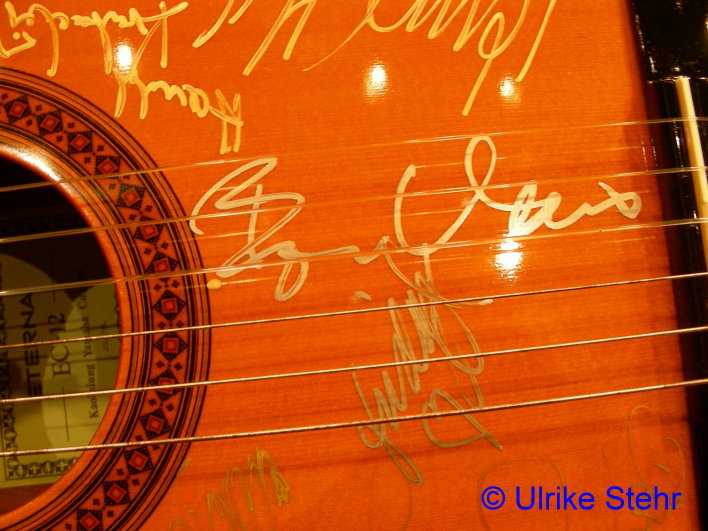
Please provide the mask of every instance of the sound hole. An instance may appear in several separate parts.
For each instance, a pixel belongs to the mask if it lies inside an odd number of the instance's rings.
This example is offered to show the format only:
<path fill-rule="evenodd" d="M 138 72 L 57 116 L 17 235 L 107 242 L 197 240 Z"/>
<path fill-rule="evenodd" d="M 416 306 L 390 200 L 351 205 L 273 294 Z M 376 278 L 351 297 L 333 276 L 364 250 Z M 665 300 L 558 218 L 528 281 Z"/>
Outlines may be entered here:
<path fill-rule="evenodd" d="M 110 278 L 110 272 L 94 234 L 65 236 L 59 233 L 86 227 L 86 222 L 65 196 L 53 187 L 5 191 L 7 187 L 43 182 L 42 178 L 10 160 L 0 160 L 0 289 L 4 294 L 0 293 L 0 396 L 5 398 L 87 392 L 113 387 L 117 369 L 119 340 L 81 341 L 65 341 L 76 338 L 117 333 L 119 328 L 114 286 L 109 285 L 59 287 L 54 285 Z M 26 450 L 75 446 L 89 443 L 104 414 L 108 397 L 86 397 L 4 405 L 0 409 L 0 446 L 3 451 Z M 71 467 L 79 454 L 65 453 L 0 458 L 0 513 L 5 513 L 26 503 L 46 489 Z M 47 233 L 48 237 L 31 240 L 27 236 Z M 50 345 L 31 345 L 43 341 L 58 341 Z M 6 346 L 19 343 L 27 345 L 13 348 Z"/>

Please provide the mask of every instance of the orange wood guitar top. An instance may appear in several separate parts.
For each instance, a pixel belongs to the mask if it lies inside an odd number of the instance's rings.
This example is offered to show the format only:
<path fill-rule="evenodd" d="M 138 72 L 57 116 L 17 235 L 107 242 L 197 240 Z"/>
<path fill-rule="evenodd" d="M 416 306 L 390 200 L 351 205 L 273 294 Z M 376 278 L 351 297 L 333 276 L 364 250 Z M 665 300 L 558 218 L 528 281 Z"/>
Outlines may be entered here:
<path fill-rule="evenodd" d="M 102 529 L 668 529 L 698 529 L 690 436 L 684 389 L 402 422 L 398 417 L 595 393 L 685 380 L 677 334 L 526 351 L 532 347 L 677 329 L 680 282 L 614 283 L 685 273 L 673 260 L 678 229 L 661 224 L 676 217 L 663 193 L 675 174 L 662 156 L 645 93 L 629 6 L 623 1 L 216 0 L 151 2 L 54 0 L 35 4 L 17 0 L 0 9 L 2 136 L 36 171 L 57 183 L 93 226 L 108 225 L 98 236 L 116 282 L 122 333 L 141 332 L 156 304 L 168 317 L 151 321 L 150 329 L 205 327 L 172 333 L 173 358 L 149 353 L 161 333 L 123 337 L 116 387 L 258 376 L 337 368 L 333 374 L 219 385 L 160 396 L 155 391 L 115 397 L 92 443 L 120 441 L 125 433 L 154 439 L 257 431 L 365 420 L 387 420 L 378 425 L 152 447 L 130 465 L 130 449 L 85 452 L 66 475 L 25 505 L 0 516 L 0 528 Z M 521 510 L 513 506 L 514 488 L 565 486 L 597 495 L 597 508 L 585 511 Z M 603 503 L 610 485 L 682 492 L 677 510 L 608 510 Z M 114 237 L 111 225 L 149 220 L 150 208 L 131 218 L 132 200 L 154 192 L 151 207 L 176 228 L 169 238 Z M 27 92 L 29 106 L 58 109 L 66 131 L 44 135 L 38 123 L 12 122 L 10 105 Z M 151 252 L 179 264 L 178 287 L 134 277 L 160 270 Z M 494 511 L 483 508 L 480 495 L 490 485 L 506 489 L 507 505 Z M 62 157 L 53 152 L 74 139 L 91 130 L 90 149 Z M 400 361 L 409 365 L 348 371 L 348 367 Z M 427 362 L 427 358 L 479 353 L 484 357 Z M 111 159 L 121 142 L 133 158 Z M 72 179 L 83 175 L 100 181 L 98 186 Z"/>

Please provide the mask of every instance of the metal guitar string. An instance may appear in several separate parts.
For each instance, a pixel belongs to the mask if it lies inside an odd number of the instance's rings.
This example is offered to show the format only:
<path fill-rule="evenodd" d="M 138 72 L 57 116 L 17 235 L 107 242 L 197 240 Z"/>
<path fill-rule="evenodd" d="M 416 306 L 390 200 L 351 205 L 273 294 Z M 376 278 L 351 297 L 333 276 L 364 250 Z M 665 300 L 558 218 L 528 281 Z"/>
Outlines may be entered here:
<path fill-rule="evenodd" d="M 586 176 L 567 178 L 551 178 L 540 181 L 535 179 L 510 183 L 499 183 L 475 186 L 455 187 L 416 192 L 409 192 L 335 201 L 326 201 L 297 205 L 301 209 L 320 208 L 324 206 L 337 206 L 345 204 L 412 198 L 493 190 L 510 189 L 536 184 L 563 184 L 587 180 L 603 180 L 638 177 L 661 176 L 690 172 L 699 168 L 687 167 L 671 168 L 630 172 L 622 172 L 598 176 Z M 167 225 L 187 222 L 237 217 L 255 214 L 265 214 L 286 211 L 293 207 L 288 206 L 262 207 L 247 210 L 201 214 L 151 220 L 132 221 L 107 225 L 102 225 L 6 237 L 0 237 L 0 244 L 6 244 L 74 236 L 108 231 L 138 228 L 159 225 Z M 203 239 L 225 237 L 246 234 L 239 232 L 226 234 L 212 234 L 199 237 Z M 432 211 L 424 213 L 446 213 L 464 210 L 460 209 L 445 211 Z M 5 190 L 0 187 L 0 194 Z"/>
<path fill-rule="evenodd" d="M 500 404 L 482 407 L 399 416 L 392 419 L 386 418 L 349 421 L 240 432 L 135 441 L 128 441 L 26 450 L 0 452 L 0 457 L 12 457 L 69 452 L 81 452 L 138 447 L 157 446 L 262 437 L 351 428 L 359 428 L 396 422 L 405 422 L 453 417 L 499 411 L 506 411 L 606 398 L 708 385 L 708 378 L 703 378 L 670 383 L 639 387 L 632 387 L 615 390 L 512 403 Z"/>
<path fill-rule="evenodd" d="M 6 344 L 1 347 L 8 350 L 12 349 L 45 346 L 71 343 L 146 336 L 150 335 L 192 331 L 199 331 L 297 321 L 312 319 L 362 315 L 372 313 L 419 308 L 470 303 L 493 299 L 503 299 L 526 296 L 541 295 L 602 288 L 624 286 L 657 282 L 701 278 L 708 276 L 708 271 L 692 273 L 635 279 L 585 285 L 570 286 L 561 288 L 549 288 L 541 290 L 509 293 L 495 295 L 475 296 L 382 306 L 306 314 L 294 314 L 286 316 L 207 324 L 146 330 L 68 338 Z"/>
<path fill-rule="evenodd" d="M 14 243 L 83 234 L 153 225 L 166 225 L 172 223 L 246 215 L 251 215 L 288 209 L 292 207 L 274 207 L 266 209 L 254 209 L 246 211 L 226 212 L 179 217 L 170 219 L 152 220 L 50 232 L 37 234 L 0 238 L 0 244 Z M 146 280 L 150 278 L 167 278 L 228 270 L 283 266 L 298 260 L 281 261 L 264 264 L 213 267 L 194 270 L 98 279 L 88 281 L 46 285 L 5 290 L 0 291 L 0 297 L 103 285 L 113 285 L 119 282 Z M 514 188 L 538 182 L 536 179 L 523 182 L 495 184 L 399 194 L 365 198 L 360 201 L 379 200 L 406 197 L 418 197 L 422 196 L 501 188 Z M 652 171 L 627 172 L 602 176 L 548 179 L 542 182 L 566 182 L 589 179 L 600 179 L 667 174 L 690 171 L 692 168 L 672 168 Z M 443 245 L 437 245 L 437 249 L 499 243 L 502 240 L 488 240 L 483 242 L 449 242 Z M 408 248 L 401 248 L 378 251 L 378 254 L 404 253 L 412 249 L 420 249 L 424 246 L 412 246 Z M 242 231 L 222 234 L 210 234 L 201 239 L 220 238 L 245 235 Z M 703 223 L 703 220 L 681 220 L 677 222 L 667 222 L 664 226 L 677 226 L 682 224 Z M 347 200 L 299 205 L 299 208 L 319 206 L 347 202 Z M 423 212 L 409 215 L 424 215 L 430 213 L 449 213 L 463 210 L 463 209 Z M 619 228 L 615 227 L 611 230 L 624 230 L 643 227 L 637 224 Z M 442 139 L 460 138 L 448 136 L 430 140 L 412 140 L 407 142 L 424 142 Z M 568 235 L 589 234 L 594 233 L 577 231 L 563 233 Z M 322 256 L 317 260 L 326 260 L 336 256 Z M 336 257 L 349 256 L 357 256 L 351 253 L 337 255 Z M 611 124 L 607 126 L 592 126 L 601 127 L 615 126 L 619 124 Z M 514 240 L 521 240 L 529 237 L 519 237 Z M 360 255 L 370 255 L 361 251 Z M 0 192 L 7 190 L 0 187 Z M 649 121 L 645 123 L 654 123 L 657 121 Z M 598 233 L 607 229 L 599 229 Z M 315 261 L 314 257 L 307 261 Z M 48 182 L 49 187 L 54 183 Z M 663 123 L 667 120 L 658 120 Z"/>
<path fill-rule="evenodd" d="M 685 118 L 663 118 L 659 119 L 625 121 L 602 124 L 570 126 L 547 128 L 533 128 L 520 130 L 460 135 L 447 135 L 436 137 L 404 140 L 395 142 L 368 144 L 353 146 L 341 146 L 326 148 L 281 152 L 278 156 L 299 155 L 310 155 L 346 151 L 356 151 L 389 147 L 469 140 L 479 136 L 488 136 L 494 138 L 506 136 L 534 133 L 546 133 L 556 131 L 564 132 L 585 130 L 604 129 L 615 127 L 647 126 L 685 123 L 692 120 Z M 103 174 L 99 176 L 81 176 L 12 186 L 0 187 L 0 193 L 39 188 L 51 187 L 55 185 L 76 182 L 89 182 L 141 174 L 185 170 L 203 167 L 221 166 L 231 164 L 250 162 L 266 156 L 275 156 L 275 154 L 267 155 L 260 155 L 224 159 L 216 159 L 186 164 L 147 168 Z M 708 117 L 696 117 L 696 121 L 701 122 L 708 121 Z"/>
<path fill-rule="evenodd" d="M 0 298 L 14 296 L 80 288 L 114 285 L 121 283 L 135 282 L 153 279 L 173 278 L 235 270 L 244 271 L 253 269 L 260 270 L 265 268 L 280 267 L 301 263 L 301 258 L 288 260 L 284 259 L 256 264 L 215 266 L 189 270 L 183 270 L 116 277 L 111 277 L 61 283 L 54 283 L 0 290 Z M 376 256 L 388 256 L 398 254 L 408 254 L 412 251 L 431 250 L 446 250 L 500 244 L 509 239 L 504 237 L 484 240 L 461 240 L 433 245 L 413 245 L 405 247 L 383 248 L 372 251 L 361 251 L 309 257 L 307 262 L 323 262 L 336 259 Z M 708 218 L 690 218 L 655 222 L 637 223 L 590 229 L 513 237 L 515 242 L 591 235 L 622 231 L 680 227 L 690 225 L 703 225 L 708 223 Z M 450 211 L 435 211 L 435 213 L 459 212 L 455 209 Z M 441 260 L 439 257 L 432 260 Z"/>
<path fill-rule="evenodd" d="M 187 382 L 170 384 L 131 387 L 79 392 L 0 399 L 0 406 L 80 398 L 119 395 L 153 391 L 186 389 L 222 385 L 227 385 L 328 375 L 417 365 L 422 363 L 431 364 L 482 358 L 506 356 L 515 354 L 576 347 L 670 336 L 674 335 L 678 336 L 708 331 L 708 325 L 627 335 L 598 338 L 490 351 L 486 351 L 420 359 L 378 363 L 284 373 Z"/>
<path fill-rule="evenodd" d="M 390 422 L 390 418 L 379 420 L 362 420 L 307 426 L 301 426 L 268 430 L 132 442 L 108 443 L 104 444 L 10 452 L 0 452 L 2 457 L 71 451 L 87 451 L 103 449 L 162 444 L 172 444 L 273 435 L 344 428 L 360 427 Z M 290 373 L 187 383 L 163 386 L 153 386 L 47 396 L 0 400 L 0 405 L 43 400 L 148 391 L 152 389 L 171 388 L 175 389 L 224 384 L 319 375 L 408 365 L 421 362 L 421 360 L 406 361 Z M 523 402 L 473 408 L 463 410 L 397 417 L 395 421 L 409 421 L 469 414 L 557 404 L 583 400 L 695 386 L 708 384 L 708 379 L 702 379 L 649 386 Z M 515 353 L 593 344 L 606 342 L 700 332 L 708 330 L 708 326 L 689 328 L 572 342 L 460 355 L 422 360 L 427 363 L 442 362 Z M 403 308 L 472 302 L 486 299 L 559 292 L 598 287 L 607 287 L 662 280 L 673 280 L 703 277 L 708 273 L 691 273 L 693 274 L 668 276 L 583 286 L 575 286 L 530 292 L 430 302 L 399 306 Z M 282 318 L 236 322 L 227 324 L 232 326 L 299 319 L 324 317 L 393 310 L 398 308 L 389 306 L 385 307 L 350 311 L 313 314 L 306 316 L 287 316 Z M 166 331 L 166 330 L 119 334 L 113 334 L 58 341 L 69 342 L 105 339 Z M 700 224 L 706 221 L 705 220 L 677 220 L 659 224 L 653 223 L 654 227 Z M 23 343 L 3 346 L 3 348 L 13 348 L 56 343 L 52 340 L 45 342 Z M 691 171 L 690 167 L 659 171 L 663 173 L 673 173 Z M 99 230 L 112 230 L 118 227 L 88 228 L 92 232 Z M 180 272 L 180 275 L 198 274 L 209 270 L 202 271 Z M 600 229 L 595 232 L 604 232 L 624 229 L 615 227 L 608 229 Z M 492 188 L 496 185 L 480 187 L 470 187 L 470 190 Z M 659 172 L 634 172 L 641 175 L 658 174 Z M 510 187 L 520 186 L 524 184 L 514 183 L 499 186 Z M 126 277 L 118 280 L 142 280 L 143 277 L 130 278 Z M 181 328 L 185 330 L 203 329 L 203 326 Z M 453 137 L 441 137 L 440 141 L 460 138 Z M 144 173 L 157 170 L 140 170 L 132 173 Z M 176 217 L 174 221 L 163 220 L 155 223 L 178 222 Z M 227 326 L 217 324 L 207 326 L 213 328 Z M 250 212 L 238 212 L 229 214 L 250 214 Z M 11 293 L 0 292 L 5 297 Z M 640 224 L 635 224 L 633 228 L 640 228 Z M 0 243 L 10 243 L 3 239 Z M 180 222 L 188 219 L 179 218 Z M 154 275 L 159 278 L 165 275 Z M 46 183 L 50 186 L 56 183 Z M 660 120 L 663 124 L 668 121 Z"/>

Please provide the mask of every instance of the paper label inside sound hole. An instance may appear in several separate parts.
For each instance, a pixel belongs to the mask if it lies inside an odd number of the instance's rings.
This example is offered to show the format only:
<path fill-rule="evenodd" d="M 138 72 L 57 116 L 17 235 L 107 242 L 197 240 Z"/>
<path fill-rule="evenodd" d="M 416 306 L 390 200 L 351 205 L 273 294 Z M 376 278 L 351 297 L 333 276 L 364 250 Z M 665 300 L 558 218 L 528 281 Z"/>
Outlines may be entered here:
<path fill-rule="evenodd" d="M 120 340 L 83 341 L 10 349 L 2 345 L 48 341 L 117 333 L 119 327 L 113 286 L 97 286 L 86 290 L 56 291 L 0 297 L 0 394 L 3 398 L 60 394 L 113 388 L 116 374 Z M 3 406 L 0 410 L 0 445 L 3 451 L 36 449 L 80 445 L 89 443 L 105 411 L 109 397 L 83 397 L 69 400 L 55 400 Z M 51 483 L 67 470 L 77 457 L 76 452 L 4 458 L 0 460 L 0 489 L 13 487 Z M 54 282 L 44 271 L 15 257 L 0 254 L 0 290 L 47 285 Z"/>

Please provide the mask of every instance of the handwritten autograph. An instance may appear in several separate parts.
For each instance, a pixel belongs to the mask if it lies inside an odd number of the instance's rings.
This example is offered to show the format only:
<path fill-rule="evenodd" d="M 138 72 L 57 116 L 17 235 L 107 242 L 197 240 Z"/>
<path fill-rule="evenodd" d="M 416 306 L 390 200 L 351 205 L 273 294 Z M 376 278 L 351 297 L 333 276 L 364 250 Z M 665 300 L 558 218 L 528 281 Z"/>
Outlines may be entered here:
<path fill-rule="evenodd" d="M 34 48 L 38 41 L 29 32 L 39 21 L 43 21 L 49 29 L 51 37 L 51 62 L 46 74 L 52 78 L 57 75 L 60 58 L 60 33 L 68 31 L 71 27 L 83 29 L 94 28 L 98 34 L 102 50 L 105 74 L 114 76 L 118 88 L 114 115 L 117 119 L 122 115 L 126 104 L 128 87 L 135 87 L 140 97 L 140 119 L 146 119 L 149 109 L 150 94 L 161 92 L 167 101 L 176 99 L 182 107 L 186 107 L 198 118 L 214 117 L 218 119 L 221 129 L 220 155 L 240 151 L 243 124 L 240 93 L 236 93 L 229 101 L 220 89 L 215 90 L 213 99 L 205 90 L 190 84 L 174 84 L 163 80 L 143 81 L 139 74 L 139 68 L 143 55 L 156 33 L 160 31 L 160 66 L 166 70 L 169 60 L 169 20 L 182 13 L 190 6 L 185 0 L 169 8 L 164 0 L 159 3 L 159 14 L 145 16 L 135 8 L 130 8 L 126 14 L 120 14 L 112 9 L 102 14 L 94 10 L 88 15 L 75 14 L 71 15 L 58 11 L 54 11 L 41 4 L 32 4 L 25 12 L 19 12 L 12 1 L 6 1 L 4 5 L 10 26 L 14 30 L 22 29 L 13 33 L 14 46 L 6 47 L 0 39 L 0 58 L 7 59 Z M 128 65 L 116 65 L 115 57 L 118 47 L 114 47 L 108 27 L 122 29 L 135 29 L 142 38 L 136 52 L 126 44 L 119 45 L 129 48 L 130 60 Z"/>
<path fill-rule="evenodd" d="M 221 123 L 220 154 L 239 152 L 243 125 L 240 93 L 228 99 L 219 88 L 211 98 L 205 90 L 188 83 L 171 83 L 165 80 L 143 81 L 137 71 L 142 57 L 156 32 L 160 33 L 160 67 L 167 70 L 169 62 L 169 20 L 188 12 L 191 3 L 183 1 L 169 7 L 164 0 L 158 3 L 158 13 L 146 15 L 132 6 L 124 15 L 112 9 L 102 13 L 95 10 L 87 14 L 69 14 L 51 9 L 43 4 L 33 3 L 24 11 L 18 11 L 14 3 L 8 0 L 4 4 L 12 34 L 13 45 L 6 45 L 0 38 L 0 58 L 8 59 L 35 48 L 38 42 L 31 32 L 38 22 L 44 22 L 50 33 L 50 65 L 46 72 L 49 77 L 57 76 L 60 60 L 60 35 L 72 29 L 96 29 L 102 50 L 105 75 L 114 76 L 118 86 L 114 116 L 120 117 L 125 107 L 128 87 L 136 87 L 140 100 L 140 118 L 144 119 L 148 113 L 150 94 L 161 92 L 167 101 L 175 99 L 199 118 L 214 117 Z M 511 47 L 526 24 L 531 0 L 522 0 L 515 22 L 507 33 L 507 13 L 498 7 L 499 0 L 492 0 L 484 10 L 480 9 L 480 0 L 459 0 L 453 10 L 451 0 L 412 0 L 410 6 L 395 23 L 386 25 L 377 21 L 381 0 L 368 0 L 367 8 L 361 20 L 344 40 L 322 59 L 304 70 L 309 70 L 323 63 L 336 54 L 365 29 L 378 33 L 390 33 L 402 28 L 409 33 L 418 31 L 431 21 L 426 37 L 431 40 L 440 38 L 467 9 L 467 14 L 452 47 L 453 52 L 461 52 L 477 36 L 477 55 L 483 62 L 463 109 L 463 115 L 469 115 L 479 92 L 486 81 L 493 63 Z M 297 17 L 283 52 L 283 60 L 289 60 L 316 7 L 318 0 L 285 0 L 283 7 L 243 70 L 243 76 L 250 76 L 290 20 Z M 222 11 L 212 26 L 198 35 L 192 44 L 195 49 L 206 45 L 221 29 L 225 23 L 236 24 L 253 5 L 253 0 L 243 0 L 237 9 L 235 0 L 227 0 Z M 142 39 L 125 72 L 116 65 L 116 50 L 110 32 L 111 28 L 122 30 L 134 29 Z M 548 0 L 545 14 L 525 59 L 514 80 L 521 83 L 529 73 L 558 0 Z"/>
<path fill-rule="evenodd" d="M 474 36 L 478 35 L 477 54 L 484 62 L 465 103 L 462 113 L 466 116 L 470 114 L 474 102 L 488 75 L 492 65 L 516 40 L 525 24 L 530 6 L 530 0 L 522 0 L 518 15 L 509 32 L 505 33 L 507 25 L 507 13 L 498 8 L 499 0 L 493 0 L 480 14 L 480 0 L 458 0 L 456 7 L 451 11 L 453 0 L 412 0 L 410 5 L 395 23 L 386 25 L 378 22 L 376 16 L 383 0 L 368 0 L 366 11 L 361 20 L 345 39 L 331 52 L 305 71 L 317 67 L 338 53 L 366 28 L 380 34 L 391 33 L 401 28 L 410 33 L 420 30 L 429 20 L 433 19 L 427 33 L 427 39 L 434 40 L 445 34 L 453 22 L 467 9 L 467 14 L 452 47 L 454 52 L 459 52 L 466 48 Z M 253 72 L 262 59 L 285 24 L 293 17 L 299 17 L 283 52 L 283 60 L 289 60 L 319 0 L 287 0 L 276 20 L 244 69 L 243 74 L 247 76 Z M 227 0 L 222 11 L 213 25 L 194 40 L 193 47 L 198 48 L 203 46 L 216 35 L 225 23 L 235 25 L 251 7 L 254 0 L 246 0 L 234 11 L 235 0 Z M 531 68 L 558 0 L 549 0 L 542 22 L 538 29 L 532 45 L 515 79 L 518 84 L 525 79 Z"/>
<path fill-rule="evenodd" d="M 294 297 L 303 287 L 309 272 L 309 259 L 318 256 L 334 256 L 359 252 L 357 246 L 351 246 L 316 252 L 301 252 L 294 241 L 281 241 L 262 248 L 265 243 L 295 219 L 300 214 L 306 198 L 297 193 L 287 192 L 264 194 L 261 180 L 277 167 L 277 158 L 266 158 L 245 164 L 227 175 L 213 186 L 197 203 L 192 212 L 193 217 L 199 216 L 206 204 L 212 201 L 213 208 L 219 211 L 239 211 L 242 207 L 250 208 L 248 229 L 245 244 L 223 264 L 225 268 L 216 273 L 221 278 L 231 278 L 254 266 L 261 264 L 271 256 L 275 256 L 285 261 L 275 289 L 275 301 L 286 301 Z M 292 205 L 283 216 L 257 236 L 259 211 L 262 206 L 283 201 Z M 197 235 L 205 234 L 198 226 L 197 218 L 190 221 L 190 229 Z M 237 185 L 231 184 L 245 174 L 247 178 Z M 252 195 L 240 196 L 252 187 L 256 187 Z M 297 268 L 294 279 L 288 283 L 294 268 Z M 253 175 L 248 174 L 253 170 L 257 170 Z"/>
<path fill-rule="evenodd" d="M 396 239 L 401 249 L 407 249 L 410 254 L 422 256 L 436 253 L 441 246 L 449 242 L 467 221 L 478 204 L 482 204 L 494 210 L 509 213 L 506 238 L 531 235 L 544 226 L 553 230 L 560 230 L 570 227 L 585 217 L 595 216 L 613 208 L 628 219 L 635 219 L 640 213 L 642 206 L 641 197 L 635 192 L 619 193 L 611 186 L 603 182 L 597 183 L 608 195 L 607 199 L 595 205 L 585 202 L 569 215 L 560 219 L 553 219 L 562 201 L 562 194 L 553 191 L 544 199 L 537 199 L 538 191 L 538 183 L 532 183 L 523 185 L 512 203 L 499 202 L 489 197 L 486 191 L 493 178 L 498 159 L 496 146 L 490 136 L 476 136 L 469 141 L 465 152 L 464 165 L 467 182 L 474 195 L 467 203 L 456 220 L 452 223 L 432 245 L 413 248 L 408 242 L 403 224 L 403 206 L 407 189 L 417 173 L 416 165 L 409 165 L 398 184 L 394 206 L 394 222 Z M 482 145 L 488 148 L 490 155 L 489 166 L 480 182 L 474 164 L 475 151 Z"/>
<path fill-rule="evenodd" d="M 497 148 L 490 136 L 476 136 L 470 140 L 465 150 L 464 163 L 466 182 L 473 194 L 453 223 L 444 229 L 432 244 L 411 244 L 407 238 L 403 211 L 408 196 L 407 191 L 417 174 L 417 166 L 411 165 L 404 171 L 396 189 L 393 212 L 394 238 L 385 234 L 370 252 L 362 254 L 359 247 L 352 245 L 315 252 L 302 252 L 294 241 L 269 242 L 302 212 L 306 199 L 300 194 L 292 192 L 264 193 L 263 180 L 274 172 L 278 162 L 277 158 L 264 158 L 242 165 L 217 182 L 196 204 L 191 213 L 196 217 L 208 210 L 248 214 L 249 220 L 246 242 L 222 264 L 224 268 L 216 274 L 221 278 L 229 278 L 269 262 L 268 258 L 275 257 L 280 261 L 270 261 L 271 265 L 282 265 L 282 271 L 275 289 L 275 301 L 289 301 L 302 290 L 310 270 L 310 259 L 317 257 L 348 255 L 358 264 L 366 265 L 381 257 L 388 257 L 393 249 L 418 257 L 429 258 L 446 247 L 469 220 L 478 205 L 508 214 L 506 237 L 511 238 L 533 234 L 543 227 L 553 230 L 568 228 L 586 217 L 596 216 L 613 208 L 627 219 L 636 219 L 642 208 L 641 196 L 634 192 L 619 192 L 604 182 L 597 183 L 607 195 L 607 199 L 597 204 L 583 203 L 566 217 L 556 219 L 556 213 L 562 202 L 562 194 L 553 191 L 544 198 L 538 198 L 538 183 L 524 184 L 511 204 L 494 200 L 487 191 L 492 182 L 497 162 Z M 259 227 L 259 213 L 264 206 L 284 201 L 292 205 L 280 219 L 265 228 Z M 488 166 L 480 180 L 474 161 L 476 152 L 484 145 L 490 153 Z M 392 268 L 394 273 L 412 289 L 419 289 L 396 268 Z M 203 235 L 196 218 L 189 222 L 191 230 L 198 235 Z"/>
<path fill-rule="evenodd" d="M 417 485 L 423 483 L 423 475 L 412 459 L 391 439 L 390 430 L 398 430 L 397 416 L 408 411 L 411 398 L 422 393 L 421 376 L 429 370 L 429 364 L 425 362 L 438 350 L 445 356 L 454 356 L 444 337 L 441 318 L 435 306 L 422 307 L 414 305 L 437 300 L 424 293 L 429 292 L 429 286 L 424 286 L 420 277 L 421 294 L 409 289 L 405 303 L 411 306 L 404 311 L 395 309 L 388 310 L 393 330 L 392 339 L 394 362 L 420 360 L 420 363 L 395 368 L 395 381 L 387 370 L 382 371 L 383 388 L 373 388 L 375 410 L 369 404 L 356 373 L 352 374 L 354 385 L 367 415 L 371 420 L 390 419 L 389 423 L 358 428 L 360 440 L 367 448 L 384 450 L 407 481 Z M 449 363 L 468 381 L 473 396 L 463 395 L 460 400 L 441 388 L 432 388 L 422 409 L 423 414 L 439 411 L 439 402 L 458 410 L 484 406 L 484 400 L 477 378 L 484 370 L 484 360 L 478 357 L 474 366 L 467 360 L 454 360 Z M 469 423 L 474 432 L 467 437 L 455 440 L 445 440 L 437 436 L 430 420 L 422 421 L 424 430 L 429 441 L 439 448 L 452 448 L 471 444 L 477 441 L 484 440 L 501 451 L 501 445 L 472 414 L 467 414 L 462 417 Z M 445 306 L 444 310 L 449 312 L 461 329 L 472 352 L 480 351 L 472 332 L 454 308 Z M 411 319 L 417 337 L 420 354 L 418 358 L 406 327 L 405 314 Z M 387 305 L 396 307 L 396 299 L 390 298 Z"/>
<path fill-rule="evenodd" d="M 277 507 L 282 507 L 290 501 L 290 486 L 271 455 L 266 450 L 256 449 L 254 455 L 248 456 L 244 468 L 233 466 L 226 471 L 220 488 L 216 490 L 208 490 L 203 497 L 203 504 L 206 509 L 206 518 L 202 517 L 203 507 L 187 509 L 186 514 L 192 518 L 179 517 L 172 521 L 168 528 L 172 531 L 180 530 L 202 529 L 206 519 L 207 529 L 214 529 L 217 518 L 224 522 L 230 530 L 244 530 L 248 528 L 246 520 L 239 506 L 245 502 L 246 514 L 255 514 L 257 510 L 255 499 L 256 493 L 261 492 L 268 513 L 272 510 L 272 497 Z"/>
<path fill-rule="evenodd" d="M 625 482 L 638 490 L 650 488 L 654 485 L 660 485 L 665 489 L 680 492 L 686 491 L 687 473 L 690 469 L 688 458 L 679 440 L 669 435 L 654 435 L 651 430 L 662 422 L 661 412 L 646 404 L 640 404 L 633 407 L 626 415 L 624 433 L 617 448 L 609 443 L 600 447 L 603 462 L 614 483 Z M 648 531 L 658 527 L 676 527 L 676 518 L 681 512 L 667 511 L 641 511 L 635 510 L 628 513 L 637 520 L 637 528 Z M 679 499 L 679 508 L 685 500 Z"/>
<path fill-rule="evenodd" d="M 443 229 L 433 244 L 412 245 L 405 234 L 404 213 L 407 191 L 418 172 L 415 164 L 407 167 L 397 185 L 393 208 L 394 237 L 384 235 L 371 253 L 362 254 L 358 247 L 353 245 L 316 252 L 304 252 L 291 240 L 273 242 L 277 234 L 300 214 L 306 202 L 305 197 L 295 192 L 264 193 L 264 179 L 276 170 L 277 158 L 265 158 L 244 164 L 221 179 L 199 200 L 192 211 L 191 230 L 198 235 L 204 234 L 198 223 L 200 214 L 209 210 L 246 214 L 249 220 L 245 243 L 227 260 L 218 275 L 222 278 L 232 277 L 252 268 L 268 264 L 283 266 L 274 293 L 275 300 L 283 302 L 295 297 L 304 286 L 309 272 L 309 260 L 315 257 L 350 255 L 357 264 L 366 265 L 382 256 L 393 275 L 409 287 L 405 302 L 406 310 L 400 310 L 395 298 L 388 298 L 389 314 L 393 331 L 392 340 L 394 361 L 421 361 L 395 369 L 395 377 L 387 369 L 381 372 L 383 386 L 372 388 L 373 405 L 369 401 L 356 373 L 352 375 L 354 386 L 368 417 L 391 422 L 359 428 L 359 438 L 367 448 L 383 449 L 407 481 L 417 485 L 423 482 L 423 475 L 415 463 L 394 440 L 392 433 L 398 429 L 396 418 L 408 411 L 413 398 L 423 394 L 421 376 L 429 370 L 427 360 L 437 351 L 448 357 L 454 355 L 444 336 L 439 308 L 420 304 L 434 301 L 445 302 L 433 281 L 431 256 L 444 248 L 470 219 L 478 204 L 508 214 L 507 238 L 530 235 L 542 228 L 560 230 L 571 226 L 585 217 L 595 216 L 614 208 L 624 217 L 634 219 L 639 215 L 642 205 L 640 196 L 634 192 L 619 192 L 606 183 L 598 183 L 608 198 L 596 204 L 585 202 L 566 217 L 555 218 L 562 201 L 561 193 L 552 192 L 542 199 L 538 199 L 538 183 L 522 185 L 513 203 L 498 202 L 488 194 L 498 159 L 496 146 L 490 136 L 475 136 L 467 144 L 464 159 L 465 178 L 473 194 L 452 224 Z M 444 406 L 458 410 L 484 406 L 484 399 L 476 377 L 484 371 L 484 360 L 478 358 L 474 366 L 466 360 L 455 360 L 450 363 L 469 385 L 472 394 L 458 397 L 439 387 L 431 388 L 421 413 L 435 412 Z M 423 428 L 429 441 L 440 448 L 458 447 L 484 440 L 499 450 L 501 445 L 472 414 L 463 417 L 474 431 L 462 440 L 443 440 L 436 433 L 430 421 L 423 421 Z M 392 248 L 423 259 L 424 270 L 410 278 L 399 269 L 391 255 Z M 479 352 L 475 338 L 455 307 L 447 305 L 441 307 L 462 331 L 470 352 Z M 290 205 L 278 220 L 264 228 L 259 226 L 259 213 L 263 206 L 284 203 Z M 475 162 L 475 153 L 482 148 L 488 149 L 488 165 L 481 180 Z M 409 337 L 406 317 L 410 320 L 418 340 L 418 353 Z M 268 261 L 275 256 L 280 262 Z M 294 280 L 290 278 L 295 267 Z"/>

